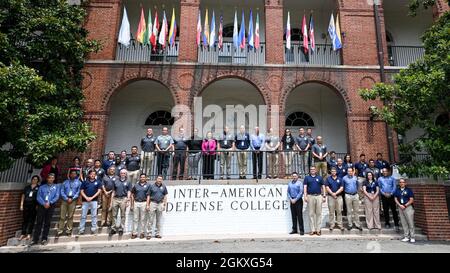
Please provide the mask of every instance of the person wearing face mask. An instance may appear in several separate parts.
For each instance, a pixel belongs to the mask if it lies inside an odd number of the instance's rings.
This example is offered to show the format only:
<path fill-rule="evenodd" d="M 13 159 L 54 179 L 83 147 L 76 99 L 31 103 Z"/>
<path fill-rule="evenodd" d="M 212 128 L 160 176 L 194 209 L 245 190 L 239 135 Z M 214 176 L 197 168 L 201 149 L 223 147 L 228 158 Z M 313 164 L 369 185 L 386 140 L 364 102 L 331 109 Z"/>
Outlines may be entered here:
<path fill-rule="evenodd" d="M 213 132 L 208 132 L 205 139 L 202 144 L 203 174 L 203 178 L 206 179 L 213 179 L 214 177 L 214 165 L 216 153 L 217 145 L 217 141 L 213 138 L 212 133 Z"/>

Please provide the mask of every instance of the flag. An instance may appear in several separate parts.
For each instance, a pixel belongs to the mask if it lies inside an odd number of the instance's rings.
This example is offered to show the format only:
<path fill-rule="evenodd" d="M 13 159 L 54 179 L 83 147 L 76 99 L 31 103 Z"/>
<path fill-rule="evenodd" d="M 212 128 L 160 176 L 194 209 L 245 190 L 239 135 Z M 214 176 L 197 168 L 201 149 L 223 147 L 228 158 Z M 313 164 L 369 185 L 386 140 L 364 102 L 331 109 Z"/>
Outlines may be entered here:
<path fill-rule="evenodd" d="M 233 35 L 233 43 L 235 48 L 237 49 L 239 46 L 238 28 L 237 17 L 237 11 L 235 10 L 234 20 Z"/>
<path fill-rule="evenodd" d="M 128 19 L 126 9 L 124 5 L 123 19 L 122 17 L 122 19 L 121 26 L 119 32 L 118 39 L 118 43 L 119 43 L 127 47 L 130 45 L 131 36 L 130 29 L 130 25 Z"/>
<path fill-rule="evenodd" d="M 149 9 L 148 15 L 147 26 L 145 30 L 144 37 L 144 45 L 146 45 L 150 44 L 150 38 L 152 31 L 152 25 L 151 14 L 151 10 Z"/>
<path fill-rule="evenodd" d="M 201 24 L 201 10 L 199 10 L 197 26 L 197 31 L 196 42 L 197 46 L 200 46 L 201 40 L 202 27 Z"/>
<path fill-rule="evenodd" d="M 208 9 L 206 9 L 204 25 L 203 34 L 203 43 L 204 47 L 207 47 L 209 44 L 209 35 L 210 33 L 208 19 Z"/>
<path fill-rule="evenodd" d="M 252 10 L 250 9 L 249 23 L 248 38 L 248 43 L 251 48 L 255 47 L 254 46 L 254 40 L 253 25 Z"/>
<path fill-rule="evenodd" d="M 239 34 L 239 46 L 241 49 L 245 48 L 246 41 L 245 32 L 245 24 L 244 11 L 242 10 L 241 24 Z"/>
<path fill-rule="evenodd" d="M 167 21 L 166 17 L 165 10 L 163 12 L 163 20 L 161 30 L 158 41 L 160 45 L 162 45 L 163 48 L 165 48 L 167 39 Z"/>
<path fill-rule="evenodd" d="M 255 36 L 254 41 L 255 47 L 257 50 L 260 46 L 260 42 L 259 27 L 259 13 L 258 11 L 256 16 L 255 31 Z"/>
<path fill-rule="evenodd" d="M 328 31 L 332 42 L 333 50 L 335 51 L 341 48 L 342 46 L 338 38 L 337 38 L 335 25 L 334 18 L 333 14 L 331 14 L 330 23 L 329 21 Z"/>
<path fill-rule="evenodd" d="M 309 36 L 312 53 L 313 52 L 315 51 L 315 38 L 314 27 L 313 16 L 311 12 L 310 16 L 309 27 Z"/>
<path fill-rule="evenodd" d="M 144 11 L 142 7 L 141 6 L 141 11 L 140 20 L 138 26 L 138 28 L 136 34 L 136 40 L 142 44 L 144 40 L 144 35 L 146 26 L 145 19 Z"/>
<path fill-rule="evenodd" d="M 287 49 L 291 49 L 291 35 L 290 18 L 290 13 L 289 11 L 287 17 L 286 34 L 286 47 Z"/>
<path fill-rule="evenodd" d="M 340 28 L 339 15 L 340 14 L 337 14 L 336 21 L 336 37 L 339 41 L 339 44 L 341 45 L 340 49 L 342 46 L 342 40 Z"/>
<path fill-rule="evenodd" d="M 305 54 L 308 54 L 309 47 L 308 36 L 308 31 L 306 22 L 306 18 L 305 14 L 304 14 L 302 22 L 302 26 L 303 44 L 303 50 Z"/>
<path fill-rule="evenodd" d="M 158 15 L 156 8 L 155 10 L 155 15 L 153 27 L 152 32 L 150 39 L 150 41 L 153 47 L 153 52 L 157 51 L 156 50 L 158 35 L 159 26 Z"/>
<path fill-rule="evenodd" d="M 223 17 L 221 13 L 220 20 L 218 35 L 218 48 L 221 49 L 223 48 Z"/>
<path fill-rule="evenodd" d="M 211 31 L 209 39 L 209 46 L 212 47 L 214 46 L 216 34 L 215 33 L 216 29 L 215 31 L 215 14 L 214 10 L 213 10 L 211 22 Z"/>
<path fill-rule="evenodd" d="M 171 24 L 169 32 L 169 44 L 170 46 L 174 46 L 176 38 L 177 32 L 177 26 L 175 16 L 175 11 L 173 7 L 172 17 L 171 20 Z"/>

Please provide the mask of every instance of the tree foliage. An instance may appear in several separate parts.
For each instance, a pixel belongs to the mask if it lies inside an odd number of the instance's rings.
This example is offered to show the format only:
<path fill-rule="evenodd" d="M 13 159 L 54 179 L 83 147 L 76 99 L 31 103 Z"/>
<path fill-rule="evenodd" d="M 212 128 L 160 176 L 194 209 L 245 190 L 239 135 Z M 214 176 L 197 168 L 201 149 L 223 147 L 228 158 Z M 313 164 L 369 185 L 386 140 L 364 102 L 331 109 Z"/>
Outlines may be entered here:
<path fill-rule="evenodd" d="M 435 24 L 427 31 L 422 38 L 425 50 L 424 58 L 413 63 L 406 69 L 401 70 L 398 74 L 394 76 L 392 84 L 377 83 L 372 89 L 364 89 L 359 92 L 364 100 L 371 100 L 380 99 L 385 101 L 384 107 L 377 109 L 373 109 L 374 114 L 378 116 L 399 133 L 403 135 L 406 131 L 414 127 L 422 128 L 425 133 L 420 137 L 411 143 L 406 143 L 400 146 L 400 152 L 406 155 L 406 159 L 401 166 L 401 170 L 411 176 L 449 177 L 450 171 L 450 125 L 448 121 L 450 114 L 450 15 L 448 11 L 439 18 Z M 421 5 L 428 5 L 433 1 L 413 1 L 413 12 Z M 416 153 L 427 152 L 429 157 L 417 160 Z M 437 115 L 443 115 L 445 123 L 436 123 Z"/>
<path fill-rule="evenodd" d="M 0 113 L 0 170 L 7 169 L 15 159 L 25 156 L 35 165 L 40 165 L 54 155 L 70 150 L 84 151 L 88 143 L 95 138 L 88 125 L 83 120 L 83 112 L 82 108 L 83 96 L 81 87 L 83 66 L 88 54 L 99 49 L 99 43 L 87 38 L 88 33 L 83 27 L 86 12 L 84 7 L 69 5 L 66 0 L 2 0 L 0 4 Z"/>

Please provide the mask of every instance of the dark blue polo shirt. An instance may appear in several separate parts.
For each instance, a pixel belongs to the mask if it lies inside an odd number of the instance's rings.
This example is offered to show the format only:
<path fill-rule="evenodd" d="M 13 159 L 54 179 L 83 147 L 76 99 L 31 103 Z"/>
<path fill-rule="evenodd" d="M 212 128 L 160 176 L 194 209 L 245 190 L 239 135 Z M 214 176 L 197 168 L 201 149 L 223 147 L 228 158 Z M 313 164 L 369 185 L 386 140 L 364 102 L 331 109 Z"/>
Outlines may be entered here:
<path fill-rule="evenodd" d="M 367 187 L 366 188 L 366 191 L 369 193 L 376 193 L 377 189 L 379 186 L 378 187 L 378 182 L 376 181 L 372 181 L 374 182 L 370 183 L 366 180 L 365 182 L 364 180 L 363 186 Z"/>
<path fill-rule="evenodd" d="M 390 169 L 390 165 L 387 161 L 383 160 L 382 161 L 376 160 L 375 163 L 376 168 L 380 169 L 381 171 L 383 168 L 387 168 Z"/>
<path fill-rule="evenodd" d="M 242 150 L 247 150 L 250 146 L 250 137 L 248 133 L 245 133 L 243 136 L 241 133 L 237 133 L 235 138 L 236 144 L 235 144 L 237 149 Z"/>
<path fill-rule="evenodd" d="M 324 183 L 323 179 L 321 176 L 317 175 L 313 177 L 309 175 L 305 177 L 304 182 L 304 183 L 307 187 L 307 194 L 311 194 L 313 195 L 317 194 L 321 194 L 321 188 Z"/>
<path fill-rule="evenodd" d="M 81 188 L 81 190 L 83 190 L 85 195 L 89 197 L 91 197 L 95 195 L 100 188 L 101 190 L 102 183 L 98 180 L 90 181 L 88 178 L 86 181 L 82 183 Z M 98 195 L 96 198 L 91 201 L 97 201 L 98 197 Z M 83 198 L 82 202 L 83 201 L 84 202 L 88 201 Z"/>
<path fill-rule="evenodd" d="M 366 162 L 360 162 L 362 161 L 355 163 L 355 167 L 358 171 L 358 177 L 365 177 L 365 170 L 367 169 L 368 165 Z"/>
<path fill-rule="evenodd" d="M 346 174 L 347 176 L 347 170 L 343 165 L 342 167 L 336 166 L 337 174 L 337 175 L 339 178 L 343 178 Z"/>
<path fill-rule="evenodd" d="M 410 188 L 406 187 L 402 190 L 400 187 L 398 187 L 393 194 L 399 203 L 403 205 L 407 203 L 411 197 L 414 198 L 414 194 L 412 190 Z"/>
<path fill-rule="evenodd" d="M 337 175 L 336 179 L 333 179 L 332 176 L 328 176 L 326 182 L 325 181 L 325 186 L 328 186 L 333 193 L 336 193 L 342 186 L 343 188 L 343 182 L 341 177 L 340 179 Z"/>
<path fill-rule="evenodd" d="M 149 194 L 150 185 L 147 183 L 143 183 L 142 185 L 140 181 L 133 186 L 132 191 L 131 191 L 133 195 L 136 202 L 145 202 L 147 199 L 147 197 Z"/>

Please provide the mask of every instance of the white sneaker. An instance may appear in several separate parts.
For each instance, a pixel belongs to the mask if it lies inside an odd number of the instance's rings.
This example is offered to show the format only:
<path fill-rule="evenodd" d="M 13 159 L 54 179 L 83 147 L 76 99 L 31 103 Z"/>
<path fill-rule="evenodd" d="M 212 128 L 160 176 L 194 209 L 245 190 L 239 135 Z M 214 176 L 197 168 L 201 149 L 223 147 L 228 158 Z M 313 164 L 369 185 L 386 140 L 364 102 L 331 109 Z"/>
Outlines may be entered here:
<path fill-rule="evenodd" d="M 409 240 L 409 238 L 405 237 L 400 241 L 404 242 L 408 242 Z"/>
<path fill-rule="evenodd" d="M 416 242 L 414 238 L 411 238 L 410 241 L 410 243 L 415 243 Z"/>

